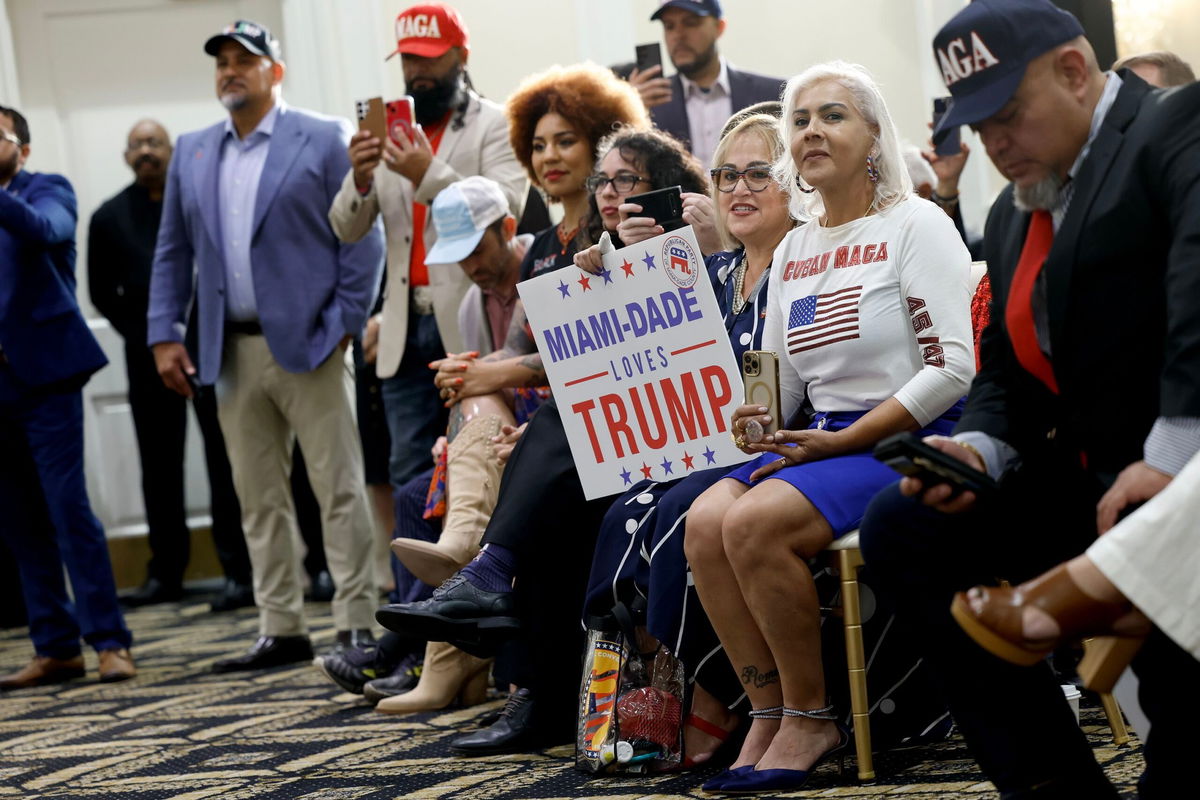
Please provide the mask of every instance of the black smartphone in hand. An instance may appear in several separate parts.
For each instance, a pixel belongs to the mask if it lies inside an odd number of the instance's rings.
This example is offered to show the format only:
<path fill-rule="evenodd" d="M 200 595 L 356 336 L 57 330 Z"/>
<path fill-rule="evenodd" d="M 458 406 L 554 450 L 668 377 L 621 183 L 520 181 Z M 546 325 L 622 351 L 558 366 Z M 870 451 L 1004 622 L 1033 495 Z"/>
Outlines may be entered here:
<path fill-rule="evenodd" d="M 934 151 L 937 156 L 953 156 L 961 154 L 961 144 L 960 127 L 956 127 L 949 131 L 943 140 L 935 146 Z M 952 97 L 941 97 L 933 99 L 933 125 L 935 130 L 942 119 L 949 110 L 953 102 Z"/>
<path fill-rule="evenodd" d="M 667 232 L 681 228 L 685 226 L 682 217 L 682 209 L 681 186 L 677 185 L 637 195 L 627 196 L 623 202 L 637 204 L 642 207 L 642 211 L 637 213 L 636 217 L 650 217 Z"/>
<path fill-rule="evenodd" d="M 920 479 L 927 488 L 940 483 L 950 485 L 954 494 L 972 490 L 980 500 L 998 491 L 998 484 L 987 474 L 979 471 L 927 444 L 914 434 L 905 432 L 881 440 L 874 449 L 874 457 L 903 475 Z"/>
<path fill-rule="evenodd" d="M 638 73 L 644 73 L 649 69 L 656 66 L 661 68 L 662 62 L 661 45 L 657 42 L 652 43 L 637 45 L 635 49 L 635 62 Z M 663 77 L 660 72 L 659 77 Z"/>

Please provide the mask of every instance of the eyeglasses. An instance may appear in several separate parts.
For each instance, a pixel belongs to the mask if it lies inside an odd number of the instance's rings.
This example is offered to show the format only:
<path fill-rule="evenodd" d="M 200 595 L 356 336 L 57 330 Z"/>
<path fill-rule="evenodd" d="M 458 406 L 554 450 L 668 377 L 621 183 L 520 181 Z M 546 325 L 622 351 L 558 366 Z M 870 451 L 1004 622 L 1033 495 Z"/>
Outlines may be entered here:
<path fill-rule="evenodd" d="M 23 143 L 19 137 L 14 133 L 6 131 L 0 131 L 0 139 L 8 141 L 17 147 L 21 147 Z"/>
<path fill-rule="evenodd" d="M 769 167 L 753 167 L 738 171 L 726 166 L 710 170 L 710 177 L 720 192 L 729 193 L 734 191 L 740 178 L 745 180 L 747 188 L 752 192 L 761 192 L 774 181 Z"/>
<path fill-rule="evenodd" d="M 634 174 L 621 173 L 611 178 L 603 174 L 595 174 L 587 178 L 585 185 L 589 192 L 597 193 L 603 190 L 610 182 L 618 193 L 627 193 L 633 190 L 638 183 L 643 182 L 649 183 L 648 179 Z"/>
<path fill-rule="evenodd" d="M 156 137 L 150 137 L 148 138 L 130 141 L 127 147 L 128 152 L 137 151 L 145 147 L 152 149 L 159 149 L 168 146 L 168 143 Z"/>

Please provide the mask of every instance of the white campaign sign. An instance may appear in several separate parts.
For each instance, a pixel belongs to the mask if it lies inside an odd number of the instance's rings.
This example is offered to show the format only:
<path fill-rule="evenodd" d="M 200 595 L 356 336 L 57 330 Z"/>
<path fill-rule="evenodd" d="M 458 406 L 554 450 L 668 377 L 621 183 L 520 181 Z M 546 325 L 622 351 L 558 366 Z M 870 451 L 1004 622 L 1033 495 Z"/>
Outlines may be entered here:
<path fill-rule="evenodd" d="M 744 397 L 740 373 L 692 228 L 685 227 L 604 256 L 604 271 L 594 275 L 570 266 L 517 285 L 562 418 L 586 497 L 592 499 L 618 493 L 642 479 L 671 480 L 699 470 L 741 463 L 749 458 L 732 444 L 728 419 Z"/>

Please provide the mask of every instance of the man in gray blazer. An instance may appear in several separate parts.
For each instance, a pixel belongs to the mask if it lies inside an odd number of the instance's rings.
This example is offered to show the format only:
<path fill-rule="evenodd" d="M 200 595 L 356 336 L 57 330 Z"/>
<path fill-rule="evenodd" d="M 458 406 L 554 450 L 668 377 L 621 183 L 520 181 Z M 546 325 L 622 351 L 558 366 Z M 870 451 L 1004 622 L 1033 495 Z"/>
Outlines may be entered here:
<path fill-rule="evenodd" d="M 292 440 L 298 437 L 321 512 L 325 549 L 336 590 L 331 606 L 340 644 L 350 646 L 369 639 L 377 597 L 371 558 L 372 530 L 366 498 L 361 450 L 353 413 L 353 380 L 344 360 L 347 345 L 362 328 L 376 295 L 383 255 L 382 232 L 368 229 L 355 245 L 337 240 L 325 217 L 348 164 L 345 150 L 351 131 L 349 122 L 287 106 L 280 95 L 284 72 L 279 43 L 264 26 L 243 19 L 207 40 L 204 50 L 215 58 L 217 95 L 230 114 L 224 122 L 180 136 L 169 170 L 152 272 L 147 329 L 158 371 L 167 386 L 188 397 L 193 383 L 216 384 L 219 420 L 226 441 L 252 566 L 255 599 L 260 613 L 260 636 L 248 654 L 214 663 L 217 672 L 264 668 L 313 659 L 305 624 L 296 521 L 289 490 Z M 191 362 L 182 340 L 193 298 L 197 304 L 199 370 Z"/>
<path fill-rule="evenodd" d="M 501 107 L 472 91 L 465 71 L 469 53 L 467 28 L 452 7 L 436 3 L 413 6 L 399 13 L 396 23 L 397 45 L 408 93 L 415 99 L 415 138 L 381 141 L 364 130 L 353 135 L 349 149 L 350 167 L 328 213 L 334 232 L 345 242 L 358 241 L 382 216 L 387 242 L 387 274 L 382 312 L 368 320 L 363 343 L 369 360 L 374 354 L 391 440 L 389 478 L 396 489 L 431 466 L 430 449 L 447 424 L 444 407 L 427 364 L 463 349 L 457 326 L 457 310 L 471 282 L 461 270 L 426 269 L 425 256 L 438 237 L 427 208 L 445 187 L 468 176 L 481 175 L 497 182 L 507 197 L 513 216 L 520 218 L 526 195 L 526 178 L 509 144 L 507 120 Z"/>
<path fill-rule="evenodd" d="M 726 26 L 719 0 L 666 0 L 650 18 L 662 22 L 669 57 L 677 72 L 670 80 L 661 76 L 661 68 L 652 68 L 643 73 L 634 72 L 629 80 L 639 91 L 655 125 L 685 143 L 704 166 L 708 166 L 725 123 L 734 113 L 759 102 L 779 100 L 784 80 L 734 68 L 718 53 L 717 42 Z"/>

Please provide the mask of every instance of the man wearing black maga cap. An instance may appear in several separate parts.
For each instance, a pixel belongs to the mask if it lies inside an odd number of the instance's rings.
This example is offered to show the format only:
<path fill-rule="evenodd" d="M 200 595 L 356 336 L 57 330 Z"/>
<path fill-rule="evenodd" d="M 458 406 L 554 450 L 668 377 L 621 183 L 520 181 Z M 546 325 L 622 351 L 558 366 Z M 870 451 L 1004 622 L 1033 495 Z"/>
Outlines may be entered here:
<path fill-rule="evenodd" d="M 283 66 L 278 42 L 263 25 L 240 20 L 206 41 L 204 50 L 215 57 L 215 93 L 229 114 L 224 121 L 180 137 L 169 169 L 151 279 L 147 337 L 165 385 L 188 397 L 192 381 L 216 385 L 219 421 L 224 432 L 252 568 L 261 635 L 248 653 L 212 664 L 217 673 L 264 668 L 313 659 L 304 616 L 295 519 L 288 486 L 293 436 L 300 443 L 321 513 L 325 549 L 336 590 L 331 606 L 340 644 L 367 640 L 377 597 L 371 562 L 372 531 L 363 480 L 362 456 L 353 411 L 353 386 L 345 362 L 346 345 L 362 328 L 374 300 L 384 254 L 381 230 L 376 226 L 353 245 L 338 241 L 326 216 L 349 165 L 346 149 L 351 133 L 350 122 L 290 107 L 282 99 Z M 181 342 L 193 298 L 198 318 L 198 371 Z"/>
<path fill-rule="evenodd" d="M 978 647 L 950 618 L 954 592 L 1002 578 L 1016 584 L 1077 554 L 1124 513 L 1158 493 L 1200 448 L 1200 121 L 1200 89 L 1192 87 L 1157 93 L 1130 71 L 1103 73 L 1076 19 L 1045 0 L 976 0 L 947 23 L 934 40 L 935 59 L 955 102 L 934 138 L 963 123 L 977 130 L 994 164 L 1011 182 L 989 212 L 984 248 L 994 295 L 991 323 L 982 336 L 982 364 L 955 435 L 929 444 L 1001 481 L 999 496 L 987 499 L 909 478 L 876 496 L 862 524 L 862 549 L 868 565 L 886 584 L 941 675 L 952 713 L 984 771 L 1006 798 L 1114 797 L 1047 664 L 1016 667 Z M 1144 798 L 1171 797 L 1190 783 L 1189 729 L 1200 710 L 1195 690 L 1200 665 L 1155 629 L 1132 664 L 1141 681 L 1140 704 L 1153 722 L 1139 791 Z M 1045 588 L 1055 599 L 1029 591 L 1021 619 L 1066 631 L 1068 620 L 1038 610 L 1083 592 L 1070 579 Z M 1080 664 L 1080 676 L 1100 691 L 1120 673 L 1120 664 Z M 1032 629 L 1024 628 L 1022 645 L 1035 652 Z"/>

